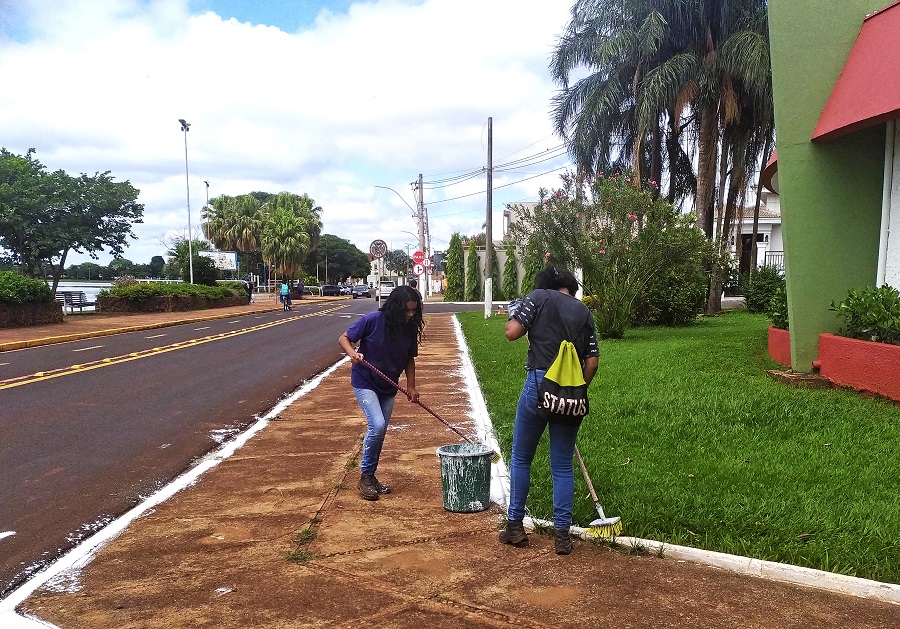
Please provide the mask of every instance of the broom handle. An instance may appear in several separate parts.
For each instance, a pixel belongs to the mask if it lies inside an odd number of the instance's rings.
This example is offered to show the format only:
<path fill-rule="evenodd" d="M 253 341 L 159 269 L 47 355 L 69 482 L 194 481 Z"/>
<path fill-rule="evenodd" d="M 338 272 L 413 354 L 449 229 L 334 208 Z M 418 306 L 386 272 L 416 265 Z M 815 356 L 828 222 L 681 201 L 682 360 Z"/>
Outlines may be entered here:
<path fill-rule="evenodd" d="M 424 409 L 468 443 L 475 443 L 422 402 L 415 400 L 413 402 Z M 409 397 L 409 392 L 377 368 L 366 360 L 359 361 L 399 391 L 405 394 Z"/>
<path fill-rule="evenodd" d="M 591 497 L 595 503 L 599 502 L 598 498 L 590 478 L 587 471 L 580 452 L 576 444 L 575 449 L 575 453 L 578 463 L 590 492 Z"/>

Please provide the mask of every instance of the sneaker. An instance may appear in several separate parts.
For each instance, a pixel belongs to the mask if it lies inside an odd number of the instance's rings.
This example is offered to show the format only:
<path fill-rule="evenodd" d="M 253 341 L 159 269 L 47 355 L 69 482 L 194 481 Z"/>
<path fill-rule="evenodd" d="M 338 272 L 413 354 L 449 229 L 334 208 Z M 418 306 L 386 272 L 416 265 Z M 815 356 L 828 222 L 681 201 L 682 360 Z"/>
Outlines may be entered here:
<path fill-rule="evenodd" d="M 373 501 L 378 499 L 379 493 L 374 476 L 362 474 L 358 486 L 359 491 L 364 499 Z"/>
<path fill-rule="evenodd" d="M 572 550 L 572 539 L 569 530 L 564 530 L 554 529 L 554 537 L 555 553 L 558 555 L 569 555 Z"/>
<path fill-rule="evenodd" d="M 383 484 L 373 475 L 372 477 L 374 480 L 375 487 L 376 487 L 379 494 L 388 494 L 392 492 L 390 486 Z"/>
<path fill-rule="evenodd" d="M 505 529 L 499 533 L 498 538 L 501 543 L 508 544 L 518 547 L 523 547 L 528 545 L 528 539 L 524 529 L 522 520 L 513 521 L 509 520 L 506 525 Z"/>

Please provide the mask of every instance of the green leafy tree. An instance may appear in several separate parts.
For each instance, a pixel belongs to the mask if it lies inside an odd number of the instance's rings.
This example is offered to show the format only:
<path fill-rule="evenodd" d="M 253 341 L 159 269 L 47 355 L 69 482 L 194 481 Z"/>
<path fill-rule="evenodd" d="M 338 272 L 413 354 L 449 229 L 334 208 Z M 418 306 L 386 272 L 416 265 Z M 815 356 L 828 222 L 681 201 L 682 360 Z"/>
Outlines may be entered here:
<path fill-rule="evenodd" d="M 476 244 L 474 240 L 469 240 L 468 255 L 466 262 L 465 293 L 465 301 L 478 301 L 481 294 L 481 276 L 480 263 L 476 248 Z"/>
<path fill-rule="evenodd" d="M 307 220 L 286 207 L 278 207 L 267 215 L 261 238 L 261 252 L 264 260 L 270 265 L 274 266 L 278 274 L 283 278 L 293 278 L 299 275 L 302 265 L 311 248 L 311 242 L 307 227 Z"/>
<path fill-rule="evenodd" d="M 96 259 L 99 252 L 107 250 L 115 256 L 121 256 L 129 238 L 135 238 L 132 229 L 133 225 L 142 222 L 143 206 L 136 202 L 139 192 L 128 182 L 115 182 L 108 172 L 71 177 L 63 171 L 46 173 L 44 166 L 34 158 L 32 149 L 24 156 L 15 155 L 3 148 L 0 152 L 0 246 L 9 250 L 25 275 L 50 277 L 54 292 L 65 267 L 66 258 L 70 252 L 85 253 Z"/>
<path fill-rule="evenodd" d="M 659 199 L 649 190 L 636 187 L 631 176 L 615 174 L 611 177 L 577 178 L 568 174 L 562 176 L 563 186 L 549 193 L 541 189 L 539 203 L 533 207 L 519 207 L 520 217 L 510 230 L 514 237 L 546 246 L 545 256 L 552 263 L 571 268 L 583 268 L 585 294 L 589 295 L 599 333 L 606 338 L 621 338 L 630 320 L 634 303 L 652 278 L 679 264 L 702 264 L 709 252 L 707 239 L 698 237 L 692 215 L 682 216 L 668 203 Z M 706 248 L 698 251 L 694 248 L 699 244 Z"/>
<path fill-rule="evenodd" d="M 315 277 L 318 269 L 326 273 L 325 283 L 334 284 L 343 282 L 350 278 L 366 278 L 370 271 L 370 266 L 367 255 L 348 240 L 329 234 L 323 234 L 320 239 L 319 246 L 307 256 L 304 266 L 306 274 Z"/>
<path fill-rule="evenodd" d="M 532 237 L 526 237 L 524 272 L 521 285 L 521 291 L 522 295 L 526 295 L 534 290 L 537 276 L 542 269 L 545 263 L 545 252 L 540 249 L 536 238 Z"/>
<path fill-rule="evenodd" d="M 463 249 L 461 237 L 459 233 L 453 233 L 451 237 L 446 255 L 443 262 L 447 284 L 444 293 L 444 301 L 453 302 L 463 301 L 465 289 L 465 273 Z"/>
<path fill-rule="evenodd" d="M 505 300 L 503 288 L 501 281 L 501 274 L 496 252 L 496 247 L 491 247 L 491 273 L 493 282 L 492 295 L 492 300 L 500 301 Z M 481 295 L 483 300 L 485 296 L 484 294 L 485 287 L 482 285 Z"/>
<path fill-rule="evenodd" d="M 520 297 L 518 279 L 518 267 L 516 255 L 516 245 L 508 242 L 505 246 L 506 259 L 503 274 L 503 294 L 506 299 L 511 300 Z"/>
<path fill-rule="evenodd" d="M 395 275 L 406 277 L 411 268 L 413 263 L 411 258 L 404 250 L 395 250 L 386 252 L 384 260 L 385 268 Z"/>
<path fill-rule="evenodd" d="M 165 259 L 161 256 L 156 255 L 152 257 L 150 262 L 148 266 L 148 273 L 150 277 L 158 277 L 162 276 L 163 268 L 165 265 Z"/>
<path fill-rule="evenodd" d="M 207 270 L 208 265 L 203 260 L 212 263 L 212 267 L 216 272 L 212 279 L 213 285 L 219 277 L 218 271 L 209 258 L 199 255 L 199 251 L 210 251 L 211 247 L 208 242 L 194 239 L 191 243 L 191 255 L 189 255 L 188 240 L 183 237 L 175 237 L 167 253 L 169 260 L 164 271 L 169 279 L 181 279 L 185 282 L 190 282 L 190 260 L 193 259 L 193 266 L 194 284 L 209 285 L 210 278 L 204 274 Z"/>

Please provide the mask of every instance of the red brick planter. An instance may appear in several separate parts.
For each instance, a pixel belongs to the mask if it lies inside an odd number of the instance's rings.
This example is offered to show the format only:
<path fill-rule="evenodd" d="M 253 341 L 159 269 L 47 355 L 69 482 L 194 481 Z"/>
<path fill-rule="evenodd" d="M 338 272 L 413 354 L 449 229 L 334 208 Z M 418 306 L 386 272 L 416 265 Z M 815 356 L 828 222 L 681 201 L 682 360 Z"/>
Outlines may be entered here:
<path fill-rule="evenodd" d="M 770 326 L 768 329 L 768 352 L 771 358 L 777 363 L 784 366 L 791 366 L 791 358 L 790 335 L 788 330 L 777 328 Z"/>
<path fill-rule="evenodd" d="M 63 323 L 63 314 L 61 304 L 55 301 L 46 302 L 10 303 L 0 303 L 0 328 L 8 328 Z"/>
<path fill-rule="evenodd" d="M 819 338 L 818 361 L 820 365 L 820 374 L 835 384 L 881 395 L 900 402 L 900 346 L 859 340 L 828 334 L 820 334 Z"/>

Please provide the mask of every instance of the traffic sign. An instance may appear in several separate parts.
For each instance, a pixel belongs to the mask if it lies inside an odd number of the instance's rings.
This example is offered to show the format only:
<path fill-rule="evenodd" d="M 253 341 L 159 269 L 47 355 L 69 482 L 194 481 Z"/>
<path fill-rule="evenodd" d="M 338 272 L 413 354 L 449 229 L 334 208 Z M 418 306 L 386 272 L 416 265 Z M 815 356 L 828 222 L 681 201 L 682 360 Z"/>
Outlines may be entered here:
<path fill-rule="evenodd" d="M 380 240 L 374 240 L 370 245 L 370 254 L 376 259 L 383 257 L 387 252 L 388 247 L 386 241 Z"/>
<path fill-rule="evenodd" d="M 420 251 L 416 251 L 413 255 L 412 257 L 413 261 L 417 264 L 422 264 L 425 258 L 425 257 L 424 253 Z"/>
<path fill-rule="evenodd" d="M 432 266 L 432 260 L 428 258 L 427 258 L 423 260 L 422 264 L 427 268 Z"/>
<path fill-rule="evenodd" d="M 425 267 L 421 264 L 416 263 L 412 268 L 413 273 L 420 276 L 424 274 L 425 272 Z"/>

